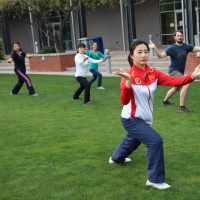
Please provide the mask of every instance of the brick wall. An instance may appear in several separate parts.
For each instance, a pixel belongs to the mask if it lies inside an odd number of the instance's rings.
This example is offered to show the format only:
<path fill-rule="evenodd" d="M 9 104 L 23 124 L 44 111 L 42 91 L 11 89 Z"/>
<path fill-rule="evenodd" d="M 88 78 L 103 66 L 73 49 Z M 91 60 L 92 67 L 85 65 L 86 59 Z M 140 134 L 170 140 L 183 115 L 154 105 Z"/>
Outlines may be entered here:
<path fill-rule="evenodd" d="M 38 55 L 39 54 L 33 55 L 33 56 L 30 60 L 29 58 L 30 67 L 30 71 L 34 71 L 41 72 L 45 71 L 48 72 L 57 72 L 66 71 L 66 68 L 75 66 L 74 59 L 75 53 L 71 53 L 73 54 L 65 55 L 52 55 L 48 54 Z"/>
<path fill-rule="evenodd" d="M 200 57 L 197 57 L 197 52 L 191 52 L 187 55 L 187 59 L 185 69 L 185 74 L 187 74 L 193 72 L 196 66 L 198 66 L 200 63 Z"/>

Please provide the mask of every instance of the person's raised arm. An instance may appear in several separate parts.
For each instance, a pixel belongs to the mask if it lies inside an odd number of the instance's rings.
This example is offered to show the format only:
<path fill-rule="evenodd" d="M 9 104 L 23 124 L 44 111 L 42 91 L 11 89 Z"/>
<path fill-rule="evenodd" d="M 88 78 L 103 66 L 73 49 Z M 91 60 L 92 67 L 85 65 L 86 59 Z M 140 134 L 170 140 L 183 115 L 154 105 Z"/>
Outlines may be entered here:
<path fill-rule="evenodd" d="M 193 52 L 200 52 L 200 46 L 195 46 L 193 50 Z"/>
<path fill-rule="evenodd" d="M 100 63 L 104 61 L 105 61 L 105 60 L 107 57 L 102 60 L 96 60 L 89 57 L 88 56 L 88 61 L 91 63 Z"/>
<path fill-rule="evenodd" d="M 10 58 L 6 61 L 9 63 L 11 63 L 13 60 L 13 58 Z"/>
<path fill-rule="evenodd" d="M 194 71 L 191 75 L 192 79 L 195 79 L 200 76 L 200 63 L 195 69 Z"/>
<path fill-rule="evenodd" d="M 167 55 L 165 51 L 161 53 L 159 52 L 155 44 L 154 43 L 150 43 L 149 46 L 149 48 L 153 48 L 158 58 L 161 59 L 165 57 L 167 57 Z"/>
<path fill-rule="evenodd" d="M 32 56 L 30 54 L 26 54 L 26 58 L 31 58 Z"/>
<path fill-rule="evenodd" d="M 131 87 L 131 78 L 130 74 L 129 74 L 122 69 L 120 67 L 120 71 L 113 72 L 113 74 L 118 75 L 126 79 L 125 85 L 129 88 Z"/>

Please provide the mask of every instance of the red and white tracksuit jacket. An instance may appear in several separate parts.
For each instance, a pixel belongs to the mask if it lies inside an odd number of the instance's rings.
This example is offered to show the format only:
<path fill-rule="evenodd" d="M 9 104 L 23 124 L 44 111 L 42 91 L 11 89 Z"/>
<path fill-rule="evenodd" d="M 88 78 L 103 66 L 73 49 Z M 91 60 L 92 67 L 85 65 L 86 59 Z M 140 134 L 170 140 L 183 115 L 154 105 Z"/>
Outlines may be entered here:
<path fill-rule="evenodd" d="M 122 78 L 120 86 L 121 93 L 120 98 L 121 102 L 124 106 L 122 110 L 121 117 L 124 118 L 128 118 L 137 117 L 144 120 L 147 124 L 152 124 L 153 122 L 153 109 L 154 97 L 154 93 L 157 87 L 157 85 L 170 86 L 181 86 L 191 82 L 194 81 L 191 77 L 191 74 L 187 75 L 188 76 L 177 77 L 173 77 L 165 74 L 159 71 L 154 68 L 150 68 L 147 64 L 145 67 L 145 70 L 144 70 L 140 68 L 135 65 L 133 65 L 133 66 L 128 72 L 131 76 L 132 80 L 132 84 L 130 88 L 129 88 L 125 85 L 126 79 Z"/>

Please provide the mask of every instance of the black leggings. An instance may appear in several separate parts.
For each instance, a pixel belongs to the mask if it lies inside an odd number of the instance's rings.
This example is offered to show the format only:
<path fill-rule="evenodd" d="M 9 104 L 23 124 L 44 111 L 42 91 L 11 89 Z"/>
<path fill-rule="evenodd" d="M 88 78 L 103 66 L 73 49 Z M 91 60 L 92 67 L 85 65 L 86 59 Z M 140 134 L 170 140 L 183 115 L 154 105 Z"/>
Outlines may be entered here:
<path fill-rule="evenodd" d="M 87 80 L 86 77 L 83 77 L 80 76 L 76 77 L 77 82 L 80 83 L 80 86 L 76 91 L 73 96 L 74 99 L 78 99 L 80 95 L 83 91 L 85 89 L 84 99 L 84 103 L 86 103 L 90 101 L 90 89 L 91 85 L 90 84 Z"/>

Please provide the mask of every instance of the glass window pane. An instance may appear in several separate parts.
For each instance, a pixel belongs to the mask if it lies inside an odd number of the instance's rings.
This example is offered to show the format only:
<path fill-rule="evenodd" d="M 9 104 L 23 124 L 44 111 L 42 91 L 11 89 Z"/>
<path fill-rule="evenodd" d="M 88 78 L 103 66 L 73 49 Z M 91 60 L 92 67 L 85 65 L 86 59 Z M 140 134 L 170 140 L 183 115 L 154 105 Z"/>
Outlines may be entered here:
<path fill-rule="evenodd" d="M 175 1 L 173 0 L 160 0 L 160 4 L 166 3 L 170 3 Z"/>
<path fill-rule="evenodd" d="M 160 12 L 167 11 L 175 10 L 174 9 L 174 4 L 162 4 L 164 5 L 160 5 Z"/>
<path fill-rule="evenodd" d="M 162 34 L 170 34 L 174 33 L 175 29 L 174 13 L 175 12 L 171 12 L 167 13 L 162 13 L 161 16 L 161 30 Z"/>
<path fill-rule="evenodd" d="M 175 3 L 175 10 L 182 9 L 181 3 Z"/>
<path fill-rule="evenodd" d="M 162 45 L 170 45 L 174 44 L 174 39 L 173 35 L 162 35 Z"/>

